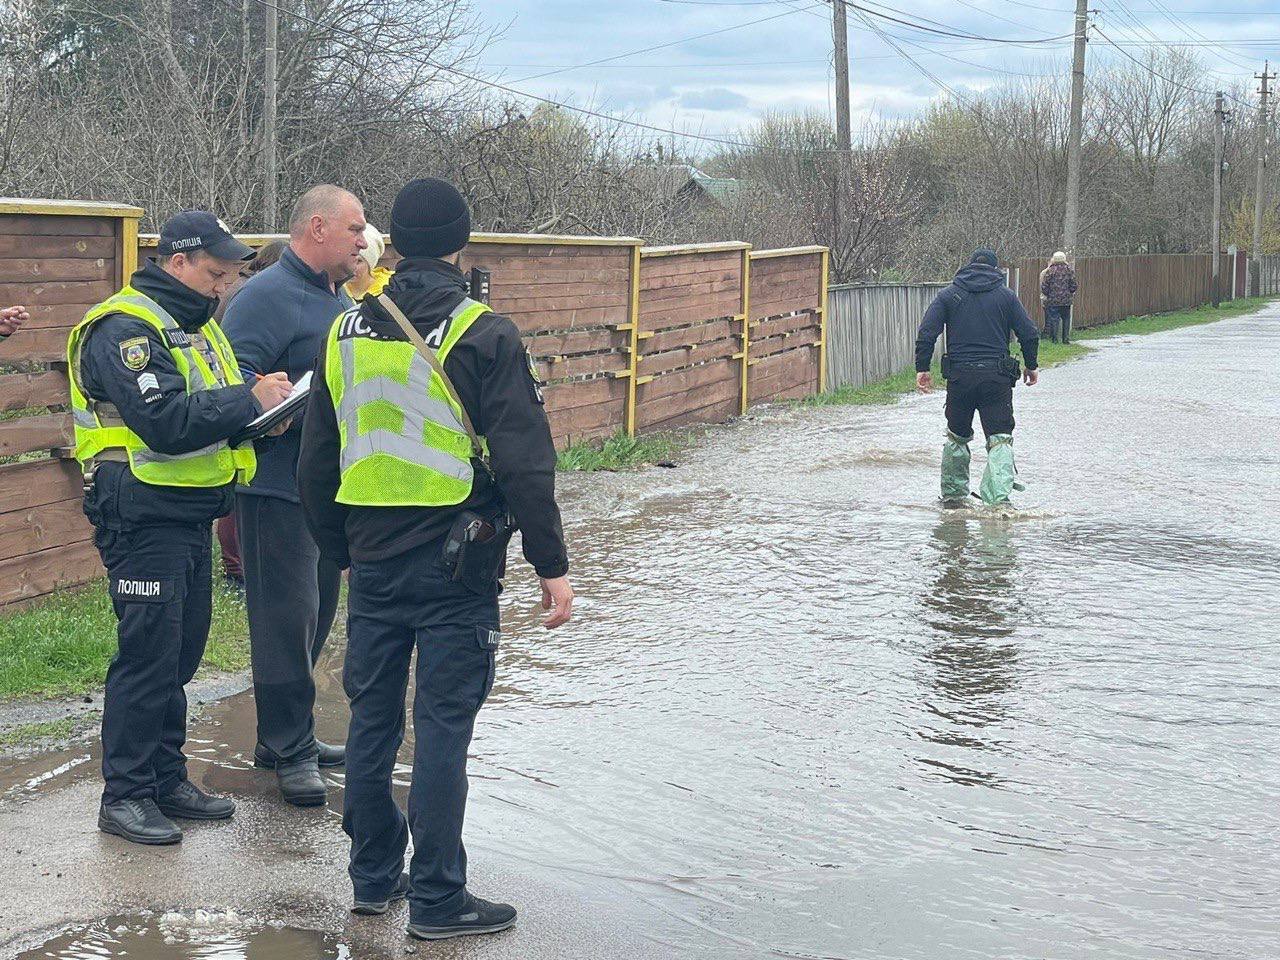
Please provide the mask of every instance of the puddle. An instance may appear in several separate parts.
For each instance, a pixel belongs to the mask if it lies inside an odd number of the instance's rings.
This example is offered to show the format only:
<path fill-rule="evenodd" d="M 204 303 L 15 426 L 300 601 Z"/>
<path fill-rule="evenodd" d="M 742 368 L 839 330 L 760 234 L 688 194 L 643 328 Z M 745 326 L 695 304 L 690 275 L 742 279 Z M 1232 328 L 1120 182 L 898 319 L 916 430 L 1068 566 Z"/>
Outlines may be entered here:
<path fill-rule="evenodd" d="M 156 915 L 106 918 L 64 933 L 41 946 L 18 955 L 17 960 L 97 960 L 101 958 L 129 957 L 135 960 L 349 960 L 352 956 L 349 948 L 328 934 L 245 919 L 232 911 L 210 911 L 196 910 Z"/>

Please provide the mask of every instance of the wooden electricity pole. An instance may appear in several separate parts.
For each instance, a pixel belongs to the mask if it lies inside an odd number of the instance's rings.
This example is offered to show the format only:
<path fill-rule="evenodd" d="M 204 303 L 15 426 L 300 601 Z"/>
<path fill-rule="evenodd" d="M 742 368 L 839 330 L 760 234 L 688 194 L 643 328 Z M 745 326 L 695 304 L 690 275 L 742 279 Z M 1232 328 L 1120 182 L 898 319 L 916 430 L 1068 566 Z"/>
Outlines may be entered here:
<path fill-rule="evenodd" d="M 1260 292 L 1260 277 L 1262 249 L 1262 228 L 1265 190 L 1265 174 L 1267 145 L 1269 80 L 1274 78 L 1275 74 L 1269 72 L 1269 61 L 1265 61 L 1263 73 L 1254 77 L 1261 79 L 1257 140 L 1257 160 L 1255 194 L 1255 206 L 1249 278 L 1250 296 L 1258 296 Z"/>
<path fill-rule="evenodd" d="M 1221 254 L 1221 214 L 1224 132 L 1227 114 L 1224 108 L 1224 94 L 1219 90 L 1216 95 L 1215 108 L 1214 144 L 1213 205 L 1212 240 L 1211 244 L 1212 256 L 1212 302 L 1215 307 L 1221 302 L 1220 268 Z"/>
<path fill-rule="evenodd" d="M 1076 0 L 1074 53 L 1073 57 L 1069 128 L 1067 151 L 1067 176 L 1063 236 L 1063 248 L 1071 258 L 1075 258 L 1079 218 L 1082 124 L 1088 18 L 1088 0 Z"/>
<path fill-rule="evenodd" d="M 838 146 L 846 151 L 851 150 L 851 120 L 849 64 L 847 34 L 846 10 L 844 0 L 831 0 L 833 21 L 834 61 L 836 81 L 836 125 Z"/>
<path fill-rule="evenodd" d="M 263 182 L 263 228 L 266 233 L 274 233 L 277 225 L 278 195 L 277 125 L 277 90 L 278 4 L 281 0 L 265 3 L 264 97 L 263 112 L 262 170 Z"/>

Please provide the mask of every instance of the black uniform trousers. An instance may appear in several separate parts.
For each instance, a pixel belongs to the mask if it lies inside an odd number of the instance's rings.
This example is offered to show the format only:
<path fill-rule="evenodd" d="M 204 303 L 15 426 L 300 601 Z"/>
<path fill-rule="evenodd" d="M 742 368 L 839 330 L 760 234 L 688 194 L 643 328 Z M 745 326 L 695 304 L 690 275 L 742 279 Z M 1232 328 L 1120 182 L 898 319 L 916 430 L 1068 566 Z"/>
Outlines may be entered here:
<path fill-rule="evenodd" d="M 996 369 L 994 363 L 988 367 L 955 366 L 947 383 L 945 414 L 949 431 L 960 438 L 971 438 L 973 434 L 973 417 L 976 410 L 980 418 L 984 433 L 988 438 L 997 434 L 1012 434 L 1015 424 L 1013 409 L 1013 384 L 1010 377 Z"/>
<path fill-rule="evenodd" d="M 185 741 L 187 700 L 183 686 L 193 678 L 203 655 L 211 623 L 211 528 L 208 522 L 127 528 L 123 530 L 95 529 L 95 542 L 108 573 L 111 597 L 118 624 L 118 648 L 106 675 L 102 729 L 104 802 L 166 795 L 186 777 L 186 762 L 182 750 Z"/>
<path fill-rule="evenodd" d="M 412 835 L 414 851 L 410 868 L 410 921 L 429 925 L 457 912 L 465 897 L 466 855 L 461 838 L 467 793 L 466 764 L 475 718 L 493 683 L 499 624 L 496 583 L 483 595 L 447 578 L 438 563 L 444 539 L 436 539 L 385 561 L 353 563 L 350 576 L 348 636 L 343 682 L 352 709 L 347 747 L 343 828 L 352 841 L 349 871 L 357 899 L 385 899 L 402 871 L 408 835 Z M 411 656 L 417 650 L 413 712 L 415 745 L 407 822 L 392 796 L 392 775 L 405 727 L 405 696 Z"/>
<path fill-rule="evenodd" d="M 293 762 L 317 756 L 313 711 L 316 694 L 313 671 L 335 617 L 342 575 L 337 565 L 322 557 L 307 527 L 301 505 L 280 498 L 257 495 L 237 495 L 236 517 L 245 585 L 258 739 L 276 761 Z"/>

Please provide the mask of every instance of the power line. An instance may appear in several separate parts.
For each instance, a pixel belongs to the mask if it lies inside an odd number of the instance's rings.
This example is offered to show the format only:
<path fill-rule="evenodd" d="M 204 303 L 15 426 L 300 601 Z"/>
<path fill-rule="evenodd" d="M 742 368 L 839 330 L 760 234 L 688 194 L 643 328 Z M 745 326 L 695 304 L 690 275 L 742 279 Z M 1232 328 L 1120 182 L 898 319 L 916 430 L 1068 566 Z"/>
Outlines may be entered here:
<path fill-rule="evenodd" d="M 1180 82 L 1161 73 L 1149 65 L 1137 59 L 1119 45 L 1107 34 L 1095 25 L 1093 30 L 1123 56 L 1153 76 L 1181 89 L 1206 97 L 1213 97 L 1215 93 Z M 1239 104 L 1248 106 L 1250 105 L 1233 96 L 1228 95 L 1229 99 Z"/>
<path fill-rule="evenodd" d="M 1040 44 L 1058 42 L 1071 37 L 1072 33 L 1048 37 L 1019 39 L 990 37 L 967 32 L 961 32 L 948 25 L 916 15 L 920 23 L 903 19 L 854 3 L 850 0 L 829 0 L 841 4 L 860 13 L 869 15 L 918 30 L 944 36 L 988 42 L 1019 45 Z M 877 2 L 876 6 L 904 16 L 912 16 L 906 12 Z M 937 28 L 927 25 L 937 23 Z"/>

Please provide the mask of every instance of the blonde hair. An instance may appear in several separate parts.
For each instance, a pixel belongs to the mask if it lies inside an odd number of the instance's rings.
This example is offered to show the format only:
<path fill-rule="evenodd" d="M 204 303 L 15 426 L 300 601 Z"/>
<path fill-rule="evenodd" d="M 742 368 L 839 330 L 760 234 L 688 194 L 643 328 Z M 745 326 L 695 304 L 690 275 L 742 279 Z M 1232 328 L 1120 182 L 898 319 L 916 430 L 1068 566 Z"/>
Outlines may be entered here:
<path fill-rule="evenodd" d="M 1068 259 L 1066 253 L 1062 251 L 1057 251 L 1052 256 L 1050 262 L 1056 264 L 1060 263 L 1064 264 L 1068 263 Z"/>

